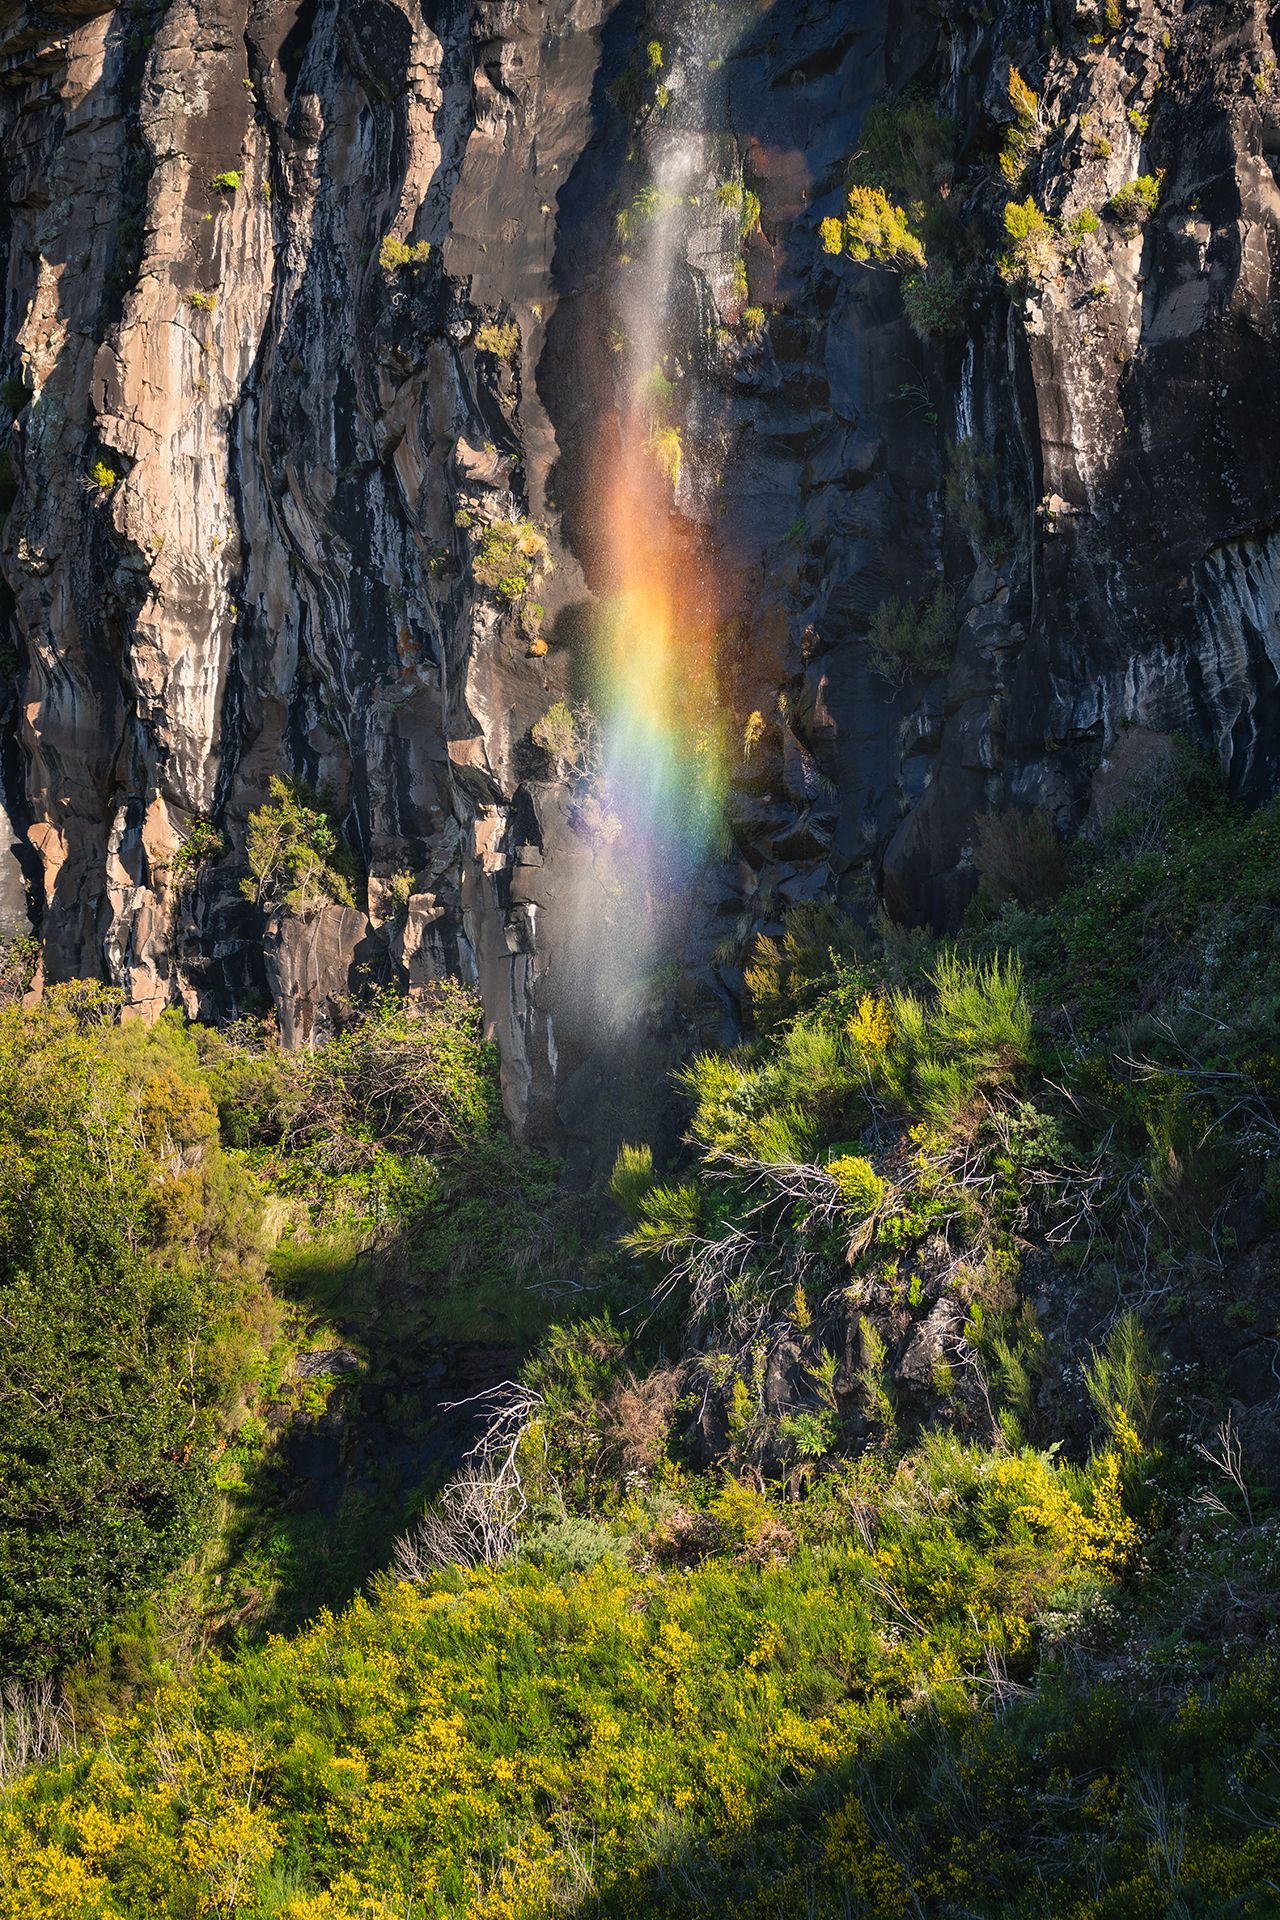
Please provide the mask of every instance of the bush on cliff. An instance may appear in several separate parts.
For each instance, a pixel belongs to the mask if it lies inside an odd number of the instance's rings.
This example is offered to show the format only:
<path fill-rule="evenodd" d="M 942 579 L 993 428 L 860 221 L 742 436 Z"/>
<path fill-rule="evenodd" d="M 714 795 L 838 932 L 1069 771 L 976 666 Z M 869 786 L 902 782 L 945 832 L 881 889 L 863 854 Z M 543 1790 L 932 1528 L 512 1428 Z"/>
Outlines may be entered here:
<path fill-rule="evenodd" d="M 241 883 L 244 897 L 265 908 L 299 915 L 329 904 L 354 906 L 357 871 L 352 855 L 342 847 L 332 820 L 322 803 L 302 782 L 271 776 L 268 802 L 249 814 L 246 851 L 250 876 Z"/>

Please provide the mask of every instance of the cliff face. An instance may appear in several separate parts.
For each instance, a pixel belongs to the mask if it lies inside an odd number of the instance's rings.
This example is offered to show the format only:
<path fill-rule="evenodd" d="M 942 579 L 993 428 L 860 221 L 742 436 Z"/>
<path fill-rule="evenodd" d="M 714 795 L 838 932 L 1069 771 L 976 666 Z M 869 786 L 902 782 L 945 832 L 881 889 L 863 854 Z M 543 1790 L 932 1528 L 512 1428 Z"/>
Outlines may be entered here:
<path fill-rule="evenodd" d="M 3 697 L 0 921 L 38 927 L 45 979 L 102 974 L 147 1014 L 175 1001 L 217 1017 L 268 991 L 297 1041 L 361 970 L 476 978 L 502 1047 L 510 1110 L 533 1134 L 590 1145 L 610 1131 L 609 1108 L 642 1105 L 672 1044 L 732 1027 L 744 943 L 796 902 L 833 892 L 862 903 L 873 879 L 895 914 L 946 923 L 971 892 L 974 817 L 1009 805 L 1042 807 L 1068 832 L 1174 729 L 1216 748 L 1236 789 L 1259 796 L 1276 785 L 1280 509 L 1276 271 L 1280 89 L 1265 6 L 1008 0 L 989 9 L 822 0 L 735 6 L 697 129 L 702 158 L 680 237 L 666 368 L 682 430 L 672 505 L 714 556 L 732 757 L 728 839 L 704 864 L 672 951 L 684 974 L 646 982 L 623 1041 L 591 1024 L 581 956 L 583 911 L 624 945 L 626 872 L 531 729 L 554 703 L 579 696 L 610 561 L 597 509 L 617 396 L 618 214 L 645 192 L 664 122 L 690 96 L 697 10 L 566 0 L 400 5 L 394 0 L 22 7 L 0 0 L 0 136 L 5 154 Z M 1158 208 L 1140 224 L 1104 219 L 1013 290 L 979 266 L 950 338 L 916 340 L 893 275 L 824 253 L 818 222 L 840 212 L 860 115 L 888 87 L 917 86 L 960 129 L 957 180 L 979 232 L 1010 110 L 1010 59 L 1038 97 L 1022 186 L 1063 228 L 1140 175 L 1161 176 Z M 369 882 L 361 905 L 266 917 L 240 893 L 247 821 L 276 771 L 325 787 Z M 921 599 L 944 580 L 958 634 L 949 670 L 895 681 L 877 665 L 867 628 L 887 594 Z M 472 571 L 489 525 L 526 518 L 547 535 L 557 564 L 532 625 Z M 197 867 L 178 850 L 203 819 L 224 834 L 224 851 Z"/>

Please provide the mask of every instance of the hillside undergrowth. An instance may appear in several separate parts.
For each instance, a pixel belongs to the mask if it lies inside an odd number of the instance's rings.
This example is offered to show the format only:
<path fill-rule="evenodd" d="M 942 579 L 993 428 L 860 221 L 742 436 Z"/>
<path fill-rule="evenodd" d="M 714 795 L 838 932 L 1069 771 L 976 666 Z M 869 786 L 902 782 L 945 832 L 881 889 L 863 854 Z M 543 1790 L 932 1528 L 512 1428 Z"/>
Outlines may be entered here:
<path fill-rule="evenodd" d="M 828 908 L 800 912 L 748 957 L 752 1029 L 737 1050 L 693 1055 L 678 1073 L 688 1137 L 670 1165 L 633 1141 L 613 1171 L 613 1224 L 503 1136 L 470 1003 L 352 1008 L 329 1048 L 299 1063 L 266 1039 L 70 1026 L 67 1038 L 152 1079 L 165 1057 L 208 1079 L 205 1160 L 267 1190 L 288 1221 L 275 1272 L 298 1349 L 347 1372 L 296 1376 L 300 1416 L 342 1425 L 350 1459 L 386 1462 L 331 1533 L 317 1516 L 285 1582 L 267 1543 L 289 1506 L 266 1440 L 233 1427 L 222 1456 L 242 1469 L 240 1523 L 217 1534 L 222 1592 L 264 1589 L 217 1651 L 147 1674 L 72 1726 L 75 1693 L 12 1694 L 3 1716 L 0 1916 L 468 1916 L 769 1914 L 783 1916 L 1265 1916 L 1275 1911 L 1280 1754 L 1274 1735 L 1280 1544 L 1274 1494 L 1277 1017 L 1275 812 L 1237 813 L 1190 762 L 1066 858 L 1042 823 L 999 822 L 985 834 L 983 892 L 959 941 L 865 934 Z M 422 1412 L 402 1357 L 505 1312 L 504 1372 L 473 1394 L 471 1428 L 415 1487 L 391 1457 Z"/>

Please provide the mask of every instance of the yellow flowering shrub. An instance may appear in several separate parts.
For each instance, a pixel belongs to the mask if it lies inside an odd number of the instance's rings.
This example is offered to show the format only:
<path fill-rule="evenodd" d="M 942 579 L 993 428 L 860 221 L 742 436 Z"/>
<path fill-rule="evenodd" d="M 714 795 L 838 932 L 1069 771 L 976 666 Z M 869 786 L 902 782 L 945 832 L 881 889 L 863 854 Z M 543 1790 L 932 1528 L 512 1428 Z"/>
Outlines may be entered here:
<path fill-rule="evenodd" d="M 1015 1513 L 1053 1540 L 1068 1564 L 1095 1569 L 1112 1576 L 1122 1573 L 1141 1542 L 1137 1524 L 1124 1509 L 1120 1453 L 1112 1447 L 1096 1458 L 1090 1475 L 1087 1498 L 1080 1500 L 1040 1454 L 1025 1454 L 995 1462 L 993 1473 L 996 1484 L 1016 1498 Z"/>
<path fill-rule="evenodd" d="M 889 1046 L 893 1030 L 888 1005 L 883 999 L 863 993 L 854 1013 L 848 1020 L 847 1029 L 851 1038 L 863 1054 L 872 1055 L 880 1054 Z"/>
<path fill-rule="evenodd" d="M 987 1920 L 1109 1920 L 1161 1909 L 1132 1769 L 1132 1710 L 1123 1693 L 1089 1695 L 1071 1719 L 1059 1702 L 1035 1739 L 1019 1731 L 1018 1707 L 992 1716 L 975 1705 L 984 1675 L 1030 1675 L 1040 1611 L 1101 1586 L 1128 1565 L 1139 1535 L 1123 1504 L 1129 1436 L 1079 1470 L 1030 1451 L 1000 1458 L 953 1439 L 856 1479 L 877 1517 L 873 1540 L 831 1524 L 844 1505 L 786 1508 L 746 1481 L 698 1488 L 723 1548 L 684 1569 L 601 1564 L 562 1574 L 534 1562 L 442 1573 L 429 1585 L 388 1584 L 294 1637 L 214 1661 L 113 1725 L 98 1744 L 15 1781 L 0 1798 L 0 1920 L 500 1920 L 541 1920 L 561 1910 L 600 1920 L 698 1920 L 723 1911 L 781 1920 L 891 1920 L 959 1905 Z M 1189 1698 L 1164 1726 L 1171 1770 L 1223 1747 L 1259 1807 L 1275 1792 L 1275 1768 L 1250 1731 L 1265 1728 L 1276 1676 L 1268 1667 L 1217 1699 Z M 1277 1869 L 1274 1835 L 1245 1827 L 1231 1842 L 1191 1822 L 1185 1852 L 1208 1898 L 1233 1902 Z M 1104 1848 L 1116 1902 L 1086 1905 Z M 1028 1875 L 1027 1856 L 1043 1840 L 1056 1866 L 1051 1884 Z"/>

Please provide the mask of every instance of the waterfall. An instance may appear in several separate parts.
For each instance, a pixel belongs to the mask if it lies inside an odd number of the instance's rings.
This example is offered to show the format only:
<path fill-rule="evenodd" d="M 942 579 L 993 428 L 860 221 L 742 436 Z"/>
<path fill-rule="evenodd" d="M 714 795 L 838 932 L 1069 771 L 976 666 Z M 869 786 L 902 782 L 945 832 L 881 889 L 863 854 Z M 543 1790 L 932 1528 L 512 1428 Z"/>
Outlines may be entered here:
<path fill-rule="evenodd" d="M 975 344 L 971 336 L 967 342 L 956 399 L 956 432 L 957 444 L 974 438 L 974 390 Z"/>
<path fill-rule="evenodd" d="M 665 105 L 643 129 L 644 176 L 618 218 L 618 266 L 612 294 L 619 366 L 616 418 L 600 424 L 608 446 L 600 505 L 600 597 L 595 614 L 592 677 L 597 742 L 591 789 L 578 814 L 596 843 L 596 856 L 577 905 L 577 946 L 589 958 L 590 994 L 611 1024 L 625 1019 L 647 972 L 679 957 L 691 896 L 722 829 L 731 726 L 718 684 L 716 646 L 721 614 L 714 555 L 700 517 L 676 510 L 696 497 L 698 457 L 689 426 L 698 359 L 706 353 L 707 303 L 698 297 L 688 255 L 693 228 L 716 216 L 738 245 L 742 181 L 718 179 L 710 91 L 724 52 L 719 8 L 697 4 L 683 8 L 670 42 L 662 42 Z"/>

